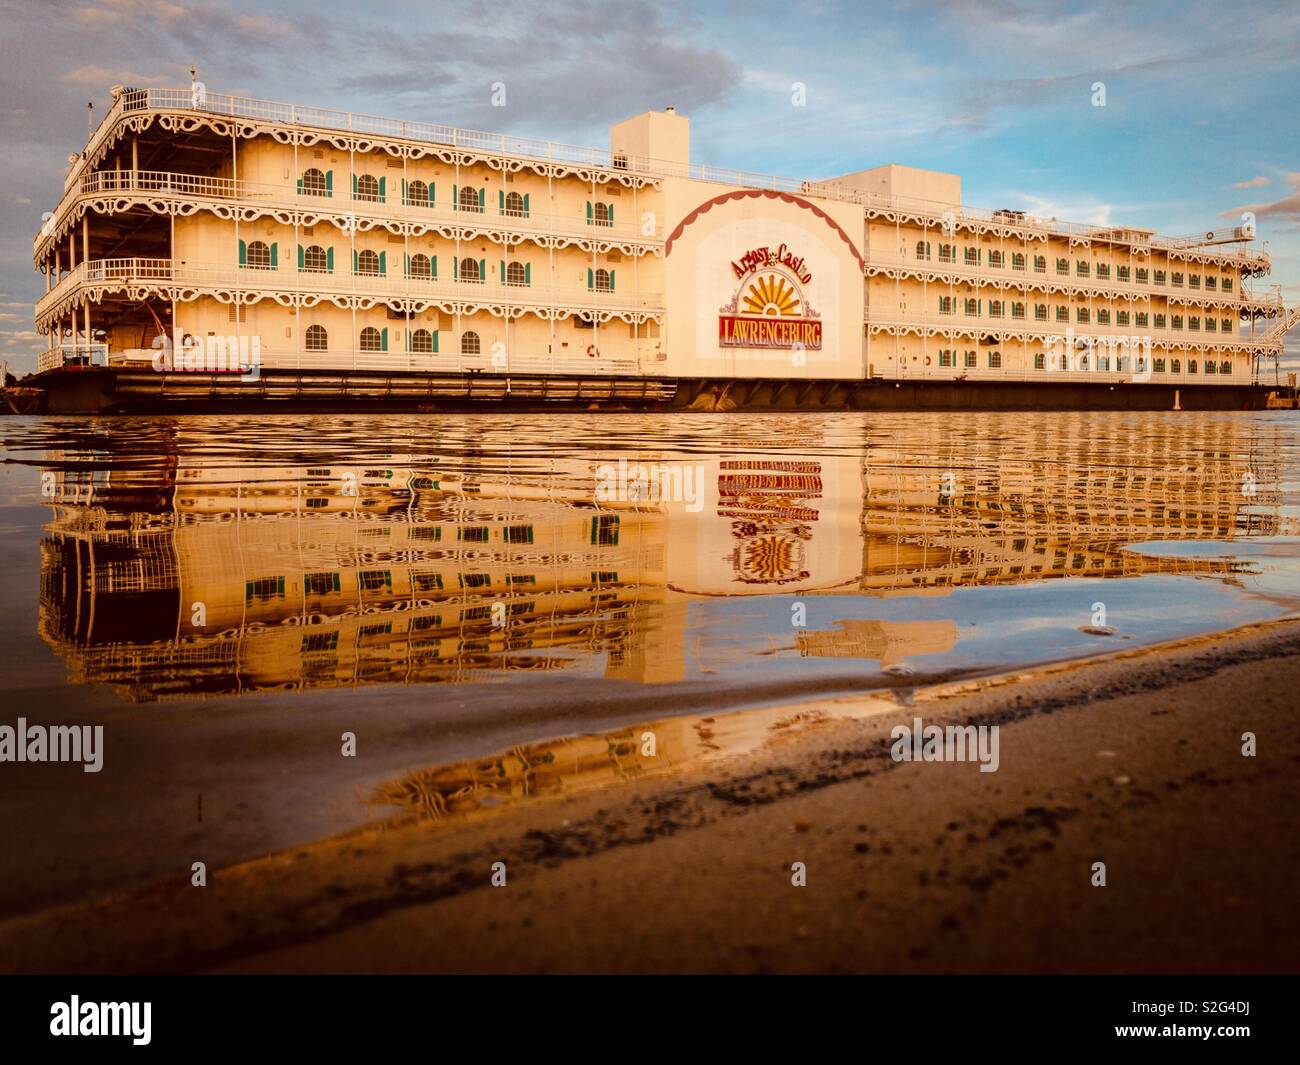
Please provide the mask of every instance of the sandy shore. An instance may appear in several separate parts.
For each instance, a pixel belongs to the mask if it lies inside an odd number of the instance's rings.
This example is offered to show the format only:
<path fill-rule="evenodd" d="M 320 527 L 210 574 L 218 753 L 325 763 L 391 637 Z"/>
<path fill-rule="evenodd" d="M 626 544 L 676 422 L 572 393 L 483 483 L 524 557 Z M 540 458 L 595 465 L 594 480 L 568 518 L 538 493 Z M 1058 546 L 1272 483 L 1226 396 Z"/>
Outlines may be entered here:
<path fill-rule="evenodd" d="M 393 782 L 388 797 L 435 817 L 400 814 L 385 825 L 210 872 L 207 888 L 180 880 L 0 922 L 0 953 L 7 971 L 456 971 L 1276 972 L 1300 970 L 1300 910 L 1294 903 L 1300 856 L 1295 810 L 1300 771 L 1300 622 L 1282 622 L 984 680 L 708 717 L 676 718 L 601 736 L 539 745 Z M 972 763 L 898 763 L 890 757 L 890 728 L 914 719 L 1000 726 L 1000 768 L 984 774 Z M 653 760 L 637 749 L 646 730 L 662 741 Z M 1242 756 L 1242 733 L 1257 735 L 1258 754 Z M 794 862 L 806 866 L 806 887 L 791 885 Z M 1095 862 L 1105 862 L 1107 886 L 1092 886 Z M 490 884 L 496 862 L 505 863 L 506 885 Z M 504 781 L 497 791 L 480 783 L 495 773 Z"/>

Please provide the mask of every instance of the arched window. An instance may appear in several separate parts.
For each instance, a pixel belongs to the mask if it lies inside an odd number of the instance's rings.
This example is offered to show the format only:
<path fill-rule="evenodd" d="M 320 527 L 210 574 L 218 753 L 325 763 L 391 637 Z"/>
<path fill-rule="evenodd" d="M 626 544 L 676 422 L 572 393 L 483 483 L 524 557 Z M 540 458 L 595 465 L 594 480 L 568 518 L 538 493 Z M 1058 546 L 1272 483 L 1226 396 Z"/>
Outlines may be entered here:
<path fill-rule="evenodd" d="M 417 353 L 432 353 L 433 349 L 432 336 L 431 331 L 424 329 L 417 329 L 411 335 L 411 351 Z"/>
<path fill-rule="evenodd" d="M 1177 358 L 1172 359 L 1170 364 L 1171 368 L 1171 372 L 1176 374 L 1181 372 L 1181 360 Z"/>
<path fill-rule="evenodd" d="M 482 209 L 479 198 L 478 191 L 472 187 L 466 186 L 459 189 L 458 199 L 459 209 L 462 211 L 481 213 Z"/>
<path fill-rule="evenodd" d="M 328 185 L 325 173 L 318 168 L 308 168 L 303 174 L 300 185 L 302 193 L 308 195 L 323 196 L 328 195 Z"/>
<path fill-rule="evenodd" d="M 1013 253 L 1012 258 L 1012 266 L 1014 270 L 1024 271 L 1026 266 L 1026 256 L 1022 253 Z"/>
<path fill-rule="evenodd" d="M 379 275 L 379 257 L 377 253 L 368 249 L 359 252 L 357 258 L 357 274 L 362 275 Z"/>
<path fill-rule="evenodd" d="M 917 241 L 915 251 L 917 260 L 927 260 L 930 258 L 927 243 L 924 241 Z"/>
<path fill-rule="evenodd" d="M 1040 273 L 1046 273 L 1046 257 L 1039 255 L 1034 257 L 1034 271 Z"/>
<path fill-rule="evenodd" d="M 1154 358 L 1154 371 L 1158 373 L 1164 373 L 1166 368 L 1166 361 L 1162 358 Z"/>
<path fill-rule="evenodd" d="M 417 180 L 409 183 L 406 201 L 408 205 L 425 206 L 430 206 L 428 185 L 422 181 Z"/>
<path fill-rule="evenodd" d="M 460 261 L 459 273 L 460 279 L 464 281 L 475 282 L 483 280 L 480 275 L 479 264 L 477 260 L 467 258 Z"/>
<path fill-rule="evenodd" d="M 431 261 L 428 255 L 420 253 L 411 257 L 410 264 L 410 277 L 420 279 L 431 279 L 432 275 L 431 266 Z"/>
<path fill-rule="evenodd" d="M 506 278 L 507 284 L 522 286 L 526 284 L 526 272 L 524 264 L 517 262 L 511 262 L 507 265 L 506 272 Z"/>
<path fill-rule="evenodd" d="M 328 254 L 320 245 L 311 245 L 304 250 L 303 259 L 303 269 L 307 272 L 318 272 L 323 273 L 328 272 Z"/>
<path fill-rule="evenodd" d="M 1223 361 L 1220 365 L 1220 374 L 1231 374 L 1232 370 L 1232 366 L 1230 361 Z"/>
<path fill-rule="evenodd" d="M 602 268 L 595 270 L 594 277 L 594 290 L 606 292 L 612 291 L 610 277 L 610 273 L 607 269 Z"/>
<path fill-rule="evenodd" d="M 481 353 L 481 344 L 479 336 L 475 331 L 467 331 L 462 335 L 461 342 L 461 353 L 465 355 L 476 355 Z"/>
<path fill-rule="evenodd" d="M 1196 374 L 1198 370 L 1197 360 L 1193 359 L 1188 359 L 1188 374 Z"/>
<path fill-rule="evenodd" d="M 505 196 L 505 214 L 509 216 L 520 217 L 525 217 L 526 213 L 524 199 L 520 193 L 512 191 Z"/>
<path fill-rule="evenodd" d="M 328 337 L 326 329 L 319 325 L 312 325 L 307 328 L 305 336 L 305 348 L 309 351 L 328 351 Z"/>
<path fill-rule="evenodd" d="M 610 216 L 610 205 L 600 202 L 593 204 L 593 220 L 595 225 L 602 226 L 608 226 L 613 225 Z"/>
<path fill-rule="evenodd" d="M 361 330 L 359 341 L 360 345 L 360 350 L 364 352 L 377 352 L 382 350 L 382 343 L 380 331 L 376 328 L 371 326 L 367 326 Z"/>
<path fill-rule="evenodd" d="M 271 256 L 270 247 L 265 241 L 253 241 L 247 244 L 246 259 L 246 267 L 258 269 L 271 269 Z"/>
<path fill-rule="evenodd" d="M 367 174 L 357 176 L 356 187 L 357 199 L 367 201 L 379 201 L 379 181 L 374 177 Z"/>

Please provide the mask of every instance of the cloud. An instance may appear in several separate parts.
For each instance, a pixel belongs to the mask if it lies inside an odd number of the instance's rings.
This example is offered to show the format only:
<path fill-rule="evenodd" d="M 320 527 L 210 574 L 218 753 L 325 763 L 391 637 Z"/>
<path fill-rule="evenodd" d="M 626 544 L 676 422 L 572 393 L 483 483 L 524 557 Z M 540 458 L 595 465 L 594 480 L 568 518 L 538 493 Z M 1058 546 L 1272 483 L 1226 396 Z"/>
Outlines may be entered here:
<path fill-rule="evenodd" d="M 84 85 L 99 90 L 111 85 L 120 84 L 136 87 L 164 86 L 175 80 L 174 75 L 161 74 L 155 75 L 145 75 L 122 69 L 113 69 L 100 66 L 83 66 L 64 74 L 60 80 L 66 83 Z"/>
<path fill-rule="evenodd" d="M 1291 192 L 1280 199 L 1267 203 L 1250 204 L 1219 213 L 1221 217 L 1235 217 L 1244 212 L 1251 212 L 1258 218 L 1268 218 L 1300 221 L 1300 172 L 1292 172 L 1284 175 L 1285 179 L 1291 186 Z"/>
<path fill-rule="evenodd" d="M 492 129 L 515 129 L 523 125 L 541 132 L 596 128 L 640 112 L 672 104 L 684 113 L 719 102 L 743 82 L 743 66 L 717 48 L 694 43 L 684 29 L 685 13 L 644 0 L 613 6 L 594 0 L 552 0 L 528 5 L 487 5 L 481 20 L 460 20 L 433 33 L 394 32 L 377 34 L 355 57 L 354 72 L 338 82 L 343 89 L 367 94 L 389 108 L 456 117 L 450 122 Z M 504 85 L 506 106 L 492 106 L 496 84 Z M 430 55 L 440 56 L 434 71 L 430 66 Z"/>
<path fill-rule="evenodd" d="M 1245 189 L 1259 187 L 1270 184 L 1270 179 L 1263 176 L 1257 176 L 1246 181 L 1235 183 L 1232 188 L 1241 189 Z"/>

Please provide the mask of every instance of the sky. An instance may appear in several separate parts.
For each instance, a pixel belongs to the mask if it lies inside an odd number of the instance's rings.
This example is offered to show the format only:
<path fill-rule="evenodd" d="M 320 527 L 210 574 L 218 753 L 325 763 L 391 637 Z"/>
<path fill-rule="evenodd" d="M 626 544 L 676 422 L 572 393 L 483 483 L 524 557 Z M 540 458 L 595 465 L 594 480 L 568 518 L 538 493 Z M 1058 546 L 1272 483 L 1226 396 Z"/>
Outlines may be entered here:
<path fill-rule="evenodd" d="M 88 101 L 103 115 L 111 85 L 187 87 L 192 64 L 209 90 L 606 147 L 609 125 L 638 112 L 672 105 L 691 118 L 693 161 L 797 178 L 825 178 L 888 162 L 960 173 L 964 203 L 1087 223 L 1132 224 L 1179 236 L 1237 224 L 1243 210 L 1255 212 L 1260 245 L 1272 255 L 1272 273 L 1255 291 L 1277 284 L 1289 304 L 1300 298 L 1300 3 L 1043 2 L 934 0 L 914 3 L 745 0 L 695 4 L 660 0 L 459 0 L 308 0 L 256 4 L 225 0 L 0 0 L 0 358 L 21 375 L 46 343 L 34 331 L 32 305 L 44 286 L 31 261 L 32 238 L 59 197 L 68 156 L 86 143 Z M 1287 337 L 1287 365 L 1300 369 L 1300 328 Z"/>

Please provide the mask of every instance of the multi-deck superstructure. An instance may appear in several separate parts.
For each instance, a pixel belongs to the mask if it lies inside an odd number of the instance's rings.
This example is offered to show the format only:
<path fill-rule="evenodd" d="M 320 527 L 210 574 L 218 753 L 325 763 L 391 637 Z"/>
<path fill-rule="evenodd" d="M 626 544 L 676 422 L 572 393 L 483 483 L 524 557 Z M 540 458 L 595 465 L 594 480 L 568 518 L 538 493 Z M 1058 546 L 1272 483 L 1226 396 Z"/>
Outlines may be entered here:
<path fill-rule="evenodd" d="M 1083 226 L 963 206 L 958 176 L 889 165 L 820 182 L 794 182 L 691 164 L 688 119 L 669 110 L 645 113 L 613 127 L 608 151 L 208 93 L 198 84 L 189 89 L 114 89 L 112 107 L 70 167 L 62 197 L 35 240 L 34 261 L 47 286 L 36 308 L 37 328 L 51 340 L 38 365 L 51 409 L 119 409 L 179 401 L 403 404 L 631 404 L 723 409 L 742 407 L 1014 406 L 1231 407 L 1262 405 L 1287 328 L 1298 319 L 1276 293 L 1256 290 L 1270 260 L 1250 247 L 1253 223 L 1185 239 L 1136 228 Z"/>

